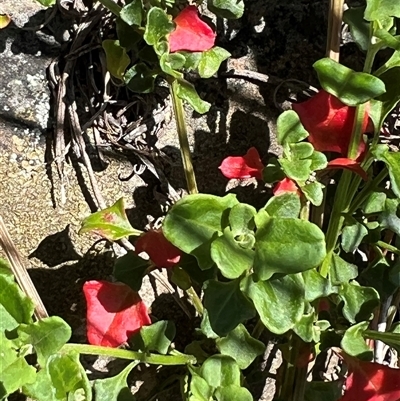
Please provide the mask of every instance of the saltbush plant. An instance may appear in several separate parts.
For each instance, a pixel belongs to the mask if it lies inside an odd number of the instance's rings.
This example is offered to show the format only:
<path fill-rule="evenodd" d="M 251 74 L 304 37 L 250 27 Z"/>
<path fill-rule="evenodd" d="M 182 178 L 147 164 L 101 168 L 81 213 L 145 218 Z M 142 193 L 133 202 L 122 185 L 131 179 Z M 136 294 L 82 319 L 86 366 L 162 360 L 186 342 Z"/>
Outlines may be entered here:
<path fill-rule="evenodd" d="M 178 201 L 169 209 L 160 227 L 143 232 L 132 227 L 126 217 L 123 198 L 107 209 L 88 216 L 83 222 L 81 232 L 93 232 L 110 241 L 132 238 L 136 249 L 115 260 L 114 282 L 90 280 L 82 286 L 87 302 L 87 344 L 68 344 L 72 331 L 62 319 L 54 317 L 33 321 L 33 303 L 19 290 L 5 265 L 0 269 L 0 326 L 2 362 L 0 366 L 0 399 L 18 390 L 36 400 L 135 400 L 128 387 L 127 376 L 137 364 L 183 365 L 187 368 L 180 378 L 182 399 L 193 401 L 253 401 L 246 377 L 267 348 L 262 335 L 265 331 L 277 339 L 282 359 L 276 378 L 275 401 L 318 401 L 322 399 L 346 401 L 398 401 L 400 397 L 400 371 L 396 362 L 400 351 L 400 327 L 398 315 L 400 280 L 399 246 L 400 154 L 380 142 L 383 122 L 400 99 L 400 44 L 396 24 L 400 14 L 400 3 L 368 0 L 366 7 L 347 10 L 345 17 L 356 42 L 366 54 L 363 72 L 356 72 L 326 57 L 313 64 L 321 86 L 317 94 L 280 115 L 277 122 L 277 138 L 283 153 L 264 164 L 254 146 L 242 156 L 231 156 L 221 161 L 220 172 L 229 179 L 253 178 L 273 187 L 273 196 L 261 209 L 239 202 L 235 195 L 218 196 L 197 193 L 193 170 L 185 166 L 189 194 Z M 171 86 L 177 119 L 183 118 L 180 100 L 188 101 L 199 113 L 208 109 L 184 77 L 184 71 L 196 69 L 202 78 L 213 75 L 228 53 L 214 46 L 215 34 L 209 25 L 199 18 L 197 6 L 189 5 L 180 9 L 172 3 L 131 1 L 123 7 L 101 0 L 117 17 L 118 41 L 106 39 L 103 44 L 111 74 L 133 90 L 145 92 L 152 88 L 155 76 L 161 74 Z M 152 321 L 146 306 L 138 294 L 143 278 L 155 269 L 167 269 L 172 282 L 185 292 L 200 318 L 196 337 L 182 353 L 174 349 L 175 324 L 171 321 Z M 79 354 L 106 355 L 134 361 L 116 376 L 90 382 L 79 361 Z M 336 354 L 343 368 L 338 380 L 310 382 L 314 363 L 328 353 Z M 240 17 L 241 2 L 208 1 L 209 10 L 223 17 Z M 378 50 L 392 48 L 392 56 L 381 67 L 374 64 Z M 35 363 L 28 363 L 27 355 L 36 355 Z M 182 150 L 184 160 L 190 160 L 187 148 Z"/>

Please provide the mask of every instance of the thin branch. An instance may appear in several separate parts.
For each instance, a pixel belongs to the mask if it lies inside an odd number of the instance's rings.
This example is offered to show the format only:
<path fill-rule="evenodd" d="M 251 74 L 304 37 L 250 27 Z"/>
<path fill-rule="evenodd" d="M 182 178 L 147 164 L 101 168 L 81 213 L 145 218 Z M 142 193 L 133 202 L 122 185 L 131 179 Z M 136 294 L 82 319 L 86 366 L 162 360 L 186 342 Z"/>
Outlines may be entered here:
<path fill-rule="evenodd" d="M 28 297 L 34 302 L 35 308 L 34 312 L 35 316 L 38 320 L 48 317 L 48 314 L 44 305 L 22 261 L 22 259 L 12 240 L 1 216 L 0 217 L 0 244 L 7 256 L 10 263 L 11 269 L 15 277 L 18 284 Z"/>
<path fill-rule="evenodd" d="M 341 34 L 341 30 L 343 18 L 343 14 L 344 0 L 330 0 L 330 6 L 328 18 L 328 30 L 326 50 L 326 56 L 337 62 L 339 61 L 340 50 Z"/>

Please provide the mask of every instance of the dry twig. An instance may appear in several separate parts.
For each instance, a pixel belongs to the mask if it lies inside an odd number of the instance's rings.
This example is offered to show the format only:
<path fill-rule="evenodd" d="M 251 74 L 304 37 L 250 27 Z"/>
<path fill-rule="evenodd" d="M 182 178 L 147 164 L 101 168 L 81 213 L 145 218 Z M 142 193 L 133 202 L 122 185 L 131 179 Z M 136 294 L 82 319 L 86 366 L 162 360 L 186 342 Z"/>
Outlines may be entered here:
<path fill-rule="evenodd" d="M 15 277 L 18 284 L 28 297 L 34 302 L 35 308 L 34 312 L 35 316 L 38 320 L 48 317 L 48 314 L 44 305 L 22 261 L 22 259 L 11 238 L 1 216 L 0 217 L 0 244 L 7 256 L 10 263 L 11 269 Z"/>

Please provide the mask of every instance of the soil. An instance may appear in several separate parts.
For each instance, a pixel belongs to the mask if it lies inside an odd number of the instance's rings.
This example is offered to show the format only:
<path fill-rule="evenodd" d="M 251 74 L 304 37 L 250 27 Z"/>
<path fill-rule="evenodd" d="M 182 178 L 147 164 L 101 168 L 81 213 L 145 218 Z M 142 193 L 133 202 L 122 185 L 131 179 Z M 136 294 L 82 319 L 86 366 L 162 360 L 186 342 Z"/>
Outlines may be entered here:
<path fill-rule="evenodd" d="M 50 314 L 60 316 L 70 324 L 74 333 L 73 341 L 84 341 L 85 308 L 81 288 L 86 279 L 110 279 L 116 249 L 100 243 L 93 247 L 96 238 L 89 235 L 77 236 L 82 219 L 94 210 L 88 178 L 83 167 L 77 163 L 65 165 L 68 179 L 66 203 L 61 205 L 59 188 L 52 184 L 51 177 L 57 177 L 55 166 L 46 159 L 53 125 L 51 114 L 52 105 L 46 70 L 52 60 L 63 51 L 63 42 L 68 39 L 67 31 L 62 29 L 63 19 L 55 21 L 59 28 L 54 35 L 49 29 L 28 32 L 24 28 L 42 23 L 50 14 L 33 0 L 1 0 L 0 12 L 9 14 L 13 21 L 6 29 L 0 30 L 0 74 L 1 80 L 0 103 L 0 214 L 25 261 L 32 279 Z M 237 194 L 239 199 L 261 207 L 270 195 L 270 189 L 258 187 L 254 181 L 228 183 L 217 168 L 225 156 L 241 154 L 251 146 L 256 146 L 265 162 L 271 153 L 279 153 L 275 138 L 275 121 L 281 110 L 274 103 L 276 85 L 225 76 L 195 82 L 201 96 L 213 105 L 205 117 L 186 109 L 194 164 L 200 191 L 220 195 L 228 190 Z M 273 0 L 247 0 L 245 14 L 240 20 L 217 24 L 220 44 L 232 53 L 232 57 L 221 70 L 251 70 L 282 79 L 297 79 L 314 86 L 319 85 L 311 65 L 325 54 L 328 1 L 293 0 L 287 3 Z M 107 168 L 95 172 L 100 188 L 108 206 L 124 195 L 134 226 L 142 230 L 148 222 L 148 214 L 155 218 L 164 215 L 157 196 L 159 184 L 152 174 L 132 174 L 133 166 L 129 159 L 117 157 L 117 153 L 105 153 Z M 175 188 L 185 188 L 174 121 L 167 98 L 164 126 L 154 145 L 165 154 L 168 161 L 165 173 Z M 167 293 L 156 298 L 153 284 L 147 279 L 141 293 L 156 318 L 176 318 L 180 310 Z M 264 378 L 253 385 L 255 399 L 270 400 L 273 394 L 273 380 Z M 360 63 L 360 56 L 355 46 L 349 42 L 343 49 L 342 63 L 355 67 Z M 191 329 L 178 319 L 178 342 L 180 348 L 191 341 Z M 284 84 L 278 92 L 276 101 L 280 107 L 287 107 L 289 92 Z M 142 369 L 138 374 L 141 380 L 154 373 L 154 369 Z M 169 393 L 158 399 L 173 400 L 178 396 Z M 267 354 L 261 365 L 268 370 L 270 366 Z M 148 394 L 143 388 L 139 400 Z M 158 387 L 165 377 L 152 384 Z M 93 368 L 93 361 L 89 359 L 85 362 Z M 117 177 L 130 177 L 127 181 Z"/>

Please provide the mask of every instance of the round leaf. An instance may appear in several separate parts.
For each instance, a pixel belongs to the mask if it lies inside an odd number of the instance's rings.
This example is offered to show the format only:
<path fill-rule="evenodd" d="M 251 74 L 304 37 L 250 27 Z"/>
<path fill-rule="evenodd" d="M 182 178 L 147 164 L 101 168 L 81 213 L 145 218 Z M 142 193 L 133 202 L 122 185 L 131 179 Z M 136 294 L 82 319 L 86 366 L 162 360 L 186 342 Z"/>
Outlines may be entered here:
<path fill-rule="evenodd" d="M 318 266 L 323 260 L 326 254 L 325 239 L 324 233 L 314 224 L 307 221 L 293 218 L 283 218 L 267 217 L 257 220 L 256 244 L 255 247 L 256 251 L 254 263 L 254 270 L 261 280 L 267 280 L 275 273 L 291 274 L 300 272 L 311 269 Z"/>
<path fill-rule="evenodd" d="M 220 336 L 225 336 L 239 324 L 248 319 L 252 318 L 255 314 L 253 306 L 250 300 L 240 291 L 238 280 L 227 282 L 219 282 L 214 280 L 210 280 L 206 284 L 204 291 L 204 305 L 207 310 L 210 324 L 213 331 Z"/>
<path fill-rule="evenodd" d="M 272 332 L 279 335 L 284 333 L 293 328 L 297 321 L 301 319 L 304 311 L 304 298 L 305 292 L 304 285 L 304 281 L 300 275 L 288 275 L 281 278 L 268 281 L 262 281 L 254 282 L 251 275 L 242 281 L 241 288 L 252 300 L 263 324 Z"/>
<path fill-rule="evenodd" d="M 199 263 L 200 268 L 205 269 L 212 267 L 213 262 L 210 256 L 210 248 L 212 240 L 217 236 L 221 234 L 225 226 L 223 217 L 229 213 L 229 209 L 238 203 L 235 196 L 231 194 L 224 197 L 219 197 L 211 195 L 199 194 L 195 195 L 189 195 L 177 202 L 169 211 L 163 223 L 163 232 L 165 236 L 170 242 L 183 251 L 196 257 Z"/>
<path fill-rule="evenodd" d="M 217 346 L 221 354 L 227 355 L 235 359 L 241 369 L 246 369 L 254 361 L 256 357 L 263 354 L 265 350 L 265 346 L 261 341 L 257 340 L 250 335 L 244 325 L 240 324 L 226 336 L 221 339 L 217 339 Z"/>
<path fill-rule="evenodd" d="M 244 272 L 252 267 L 254 258 L 254 250 L 242 247 L 240 243 L 236 241 L 229 227 L 224 230 L 224 234 L 213 241 L 211 245 L 211 257 L 212 259 L 220 270 L 224 277 L 231 279 L 239 278 Z"/>
<path fill-rule="evenodd" d="M 357 106 L 385 93 L 385 84 L 378 78 L 369 74 L 360 72 L 356 72 L 351 69 L 340 64 L 328 58 L 324 58 L 314 63 L 313 67 L 317 72 L 319 80 L 323 89 L 340 99 L 344 103 L 349 106 Z"/>
<path fill-rule="evenodd" d="M 130 59 L 126 52 L 126 50 L 124 47 L 120 46 L 120 42 L 117 40 L 113 40 L 107 39 L 102 42 L 102 46 L 106 54 L 107 68 L 111 75 L 119 79 L 122 79 L 126 69 L 130 63 Z"/>

